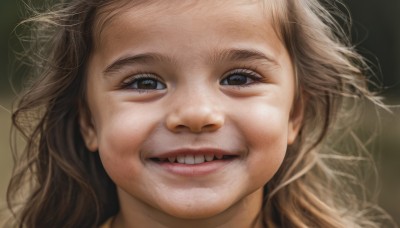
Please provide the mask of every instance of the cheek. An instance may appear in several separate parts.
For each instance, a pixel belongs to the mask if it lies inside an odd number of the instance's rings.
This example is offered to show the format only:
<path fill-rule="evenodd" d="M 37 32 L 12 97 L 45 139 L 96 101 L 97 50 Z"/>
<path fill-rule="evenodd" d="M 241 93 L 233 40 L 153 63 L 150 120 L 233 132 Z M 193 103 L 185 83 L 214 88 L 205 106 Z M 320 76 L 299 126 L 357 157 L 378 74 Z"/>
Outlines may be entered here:
<path fill-rule="evenodd" d="M 258 102 L 240 111 L 236 112 L 235 119 L 236 124 L 239 125 L 243 135 L 251 146 L 258 147 L 262 145 L 266 148 L 270 148 L 272 146 L 276 146 L 281 147 L 283 144 L 286 148 L 289 120 L 289 108 L 287 108 L 280 106 L 269 105 L 267 102 Z"/>
<path fill-rule="evenodd" d="M 131 111 L 116 111 L 102 119 L 100 126 L 98 130 L 99 152 L 104 167 L 112 179 L 118 182 L 118 179 L 139 176 L 131 174 L 137 174 L 141 171 L 142 161 L 141 146 L 151 132 L 155 123 L 157 123 L 151 115 L 144 115 L 144 113 L 130 110 Z"/>
<path fill-rule="evenodd" d="M 285 109 L 281 107 L 277 107 L 259 104 L 248 108 L 249 112 L 240 114 L 242 116 L 246 116 L 246 121 L 240 122 L 243 136 L 244 136 L 249 150 L 248 168 L 253 171 L 248 173 L 255 175 L 250 178 L 259 179 L 265 182 L 272 178 L 272 177 L 279 168 L 284 158 L 287 147 L 287 140 L 289 111 L 285 111 Z"/>

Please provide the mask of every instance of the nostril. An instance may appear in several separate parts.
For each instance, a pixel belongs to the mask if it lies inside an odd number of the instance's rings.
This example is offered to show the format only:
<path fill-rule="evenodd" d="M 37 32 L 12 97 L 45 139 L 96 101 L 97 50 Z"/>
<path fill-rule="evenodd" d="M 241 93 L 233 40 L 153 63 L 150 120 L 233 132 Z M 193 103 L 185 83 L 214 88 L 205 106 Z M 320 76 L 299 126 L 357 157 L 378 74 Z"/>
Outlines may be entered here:
<path fill-rule="evenodd" d="M 212 109 L 195 109 L 181 109 L 177 111 L 174 111 L 169 114 L 166 119 L 166 127 L 173 132 L 178 132 L 189 131 L 193 133 L 200 133 L 204 131 L 215 131 L 221 127 L 224 123 L 224 115 L 221 113 Z"/>
<path fill-rule="evenodd" d="M 179 131 L 179 132 L 184 130 L 187 129 L 188 129 L 188 127 L 184 125 L 177 125 L 174 129 L 176 130 L 174 131 Z"/>
<path fill-rule="evenodd" d="M 216 124 L 206 124 L 208 125 L 200 126 L 194 126 L 178 125 L 174 127 L 174 131 L 177 132 L 189 131 L 195 133 L 199 133 L 207 131 L 213 131 L 219 128 L 218 127 Z"/>
<path fill-rule="evenodd" d="M 207 131 L 208 129 L 208 131 L 213 130 L 215 130 L 219 127 L 215 124 L 208 124 L 204 126 L 203 125 L 202 129 Z"/>

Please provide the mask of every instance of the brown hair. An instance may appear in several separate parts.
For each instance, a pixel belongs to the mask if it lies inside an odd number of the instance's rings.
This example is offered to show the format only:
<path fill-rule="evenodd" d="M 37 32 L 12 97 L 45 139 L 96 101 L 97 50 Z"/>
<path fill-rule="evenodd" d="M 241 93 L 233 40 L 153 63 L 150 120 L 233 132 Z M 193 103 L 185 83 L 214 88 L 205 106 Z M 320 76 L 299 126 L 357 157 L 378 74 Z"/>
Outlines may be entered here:
<path fill-rule="evenodd" d="M 27 142 L 26 148 L 17 160 L 16 167 L 8 189 L 8 197 L 12 198 L 25 181 L 29 181 L 33 183 L 30 195 L 24 204 L 18 218 L 19 226 L 37 227 L 92 227 L 102 222 L 108 217 L 116 213 L 118 209 L 118 202 L 114 184 L 106 174 L 96 153 L 89 153 L 83 143 L 79 128 L 78 119 L 80 107 L 85 107 L 85 69 L 87 59 L 92 47 L 92 25 L 97 7 L 104 5 L 107 1 L 89 0 L 58 4 L 43 14 L 35 12 L 33 16 L 23 22 L 33 33 L 30 40 L 32 44 L 25 55 L 32 63 L 31 82 L 19 101 L 17 110 L 13 113 L 13 124 L 24 136 Z"/>
<path fill-rule="evenodd" d="M 368 89 L 369 83 L 367 76 L 370 71 L 363 58 L 354 49 L 349 40 L 346 32 L 339 24 L 337 18 L 348 18 L 338 10 L 337 1 L 299 0 L 274 2 L 273 12 L 277 23 L 276 27 L 292 58 L 295 66 L 299 95 L 298 102 L 303 101 L 305 107 L 303 125 L 294 145 L 289 146 L 286 157 L 279 171 L 267 185 L 268 192 L 264 213 L 268 227 L 381 227 L 385 214 L 375 205 L 368 202 L 366 198 L 360 199 L 358 195 L 366 194 L 357 174 L 362 171 L 360 163 L 369 163 L 366 155 L 356 148 L 348 152 L 341 144 L 345 142 L 339 138 L 352 137 L 357 144 L 359 140 L 353 130 L 355 118 L 358 113 L 360 104 L 368 102 L 378 107 L 386 109 L 380 98 Z M 359 142 L 359 146 L 362 150 L 364 145 Z M 371 161 L 370 167 L 375 168 Z M 343 24 L 350 23 L 344 20 Z"/>
<path fill-rule="evenodd" d="M 16 164 L 8 192 L 10 208 L 14 207 L 13 201 L 18 198 L 18 192 L 30 183 L 29 196 L 15 216 L 20 227 L 97 227 L 109 217 L 116 214 L 119 208 L 115 186 L 105 172 L 97 153 L 90 153 L 83 142 L 78 121 L 79 115 L 89 114 L 85 100 L 85 71 L 88 57 L 93 47 L 93 29 L 98 21 L 99 13 L 108 14 L 117 0 L 73 0 L 63 1 L 39 12 L 30 9 L 33 15 L 22 23 L 32 32 L 28 40 L 30 45 L 23 57 L 31 63 L 29 67 L 30 84 L 20 98 L 13 116 L 14 127 L 22 133 L 27 142 L 25 150 L 19 155 L 15 149 Z M 338 152 L 328 145 L 334 137 L 334 125 L 341 122 L 351 101 L 367 101 L 384 106 L 368 89 L 364 60 L 354 50 L 346 38 L 346 34 L 334 19 L 332 12 L 338 12 L 336 6 L 323 7 L 318 0 L 287 0 L 270 3 L 275 20 L 277 32 L 291 55 L 296 71 L 298 95 L 296 102 L 304 102 L 305 116 L 300 134 L 295 143 L 288 148 L 286 157 L 279 171 L 265 187 L 264 222 L 269 227 L 380 227 L 379 223 L 370 217 L 379 215 L 378 211 L 363 202 L 359 202 L 352 189 L 343 180 L 350 176 L 343 167 L 351 167 L 361 157 Z"/>

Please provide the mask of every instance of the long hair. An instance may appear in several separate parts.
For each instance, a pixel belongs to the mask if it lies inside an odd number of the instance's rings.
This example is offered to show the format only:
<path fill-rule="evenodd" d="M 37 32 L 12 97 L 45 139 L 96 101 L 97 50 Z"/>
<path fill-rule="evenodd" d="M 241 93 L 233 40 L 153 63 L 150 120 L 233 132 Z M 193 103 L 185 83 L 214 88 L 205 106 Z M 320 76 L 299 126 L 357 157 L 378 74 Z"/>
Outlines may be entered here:
<path fill-rule="evenodd" d="M 22 134 L 26 141 L 26 148 L 20 155 L 15 151 L 16 163 L 13 175 L 8 188 L 8 199 L 17 197 L 18 189 L 31 187 L 27 190 L 30 194 L 17 214 L 17 218 L 19 227 L 92 227 L 102 222 L 108 217 L 114 215 L 118 209 L 118 203 L 115 186 L 103 169 L 97 153 L 89 153 L 85 146 L 80 131 L 78 120 L 81 111 L 85 105 L 85 69 L 88 56 L 92 48 L 92 25 L 97 7 L 104 5 L 105 1 L 91 0 L 80 1 L 62 2 L 49 9 L 44 13 L 33 11 L 33 16 L 23 22 L 32 33 L 23 39 L 31 44 L 24 54 L 24 60 L 30 63 L 29 78 L 29 85 L 24 93 L 20 98 L 12 118 L 13 124 Z M 26 181 L 30 182 L 30 186 L 25 186 Z"/>
<path fill-rule="evenodd" d="M 30 8 L 31 16 L 20 24 L 32 32 L 27 36 L 22 37 L 22 41 L 30 43 L 22 57 L 27 62 L 29 83 L 18 102 L 12 117 L 14 128 L 24 135 L 27 147 L 20 153 L 14 148 L 16 165 L 8 189 L 9 207 L 13 209 L 17 225 L 21 227 L 96 227 L 118 212 L 118 203 L 115 185 L 105 172 L 97 153 L 90 153 L 85 146 L 80 132 L 79 117 L 88 113 L 85 94 L 85 72 L 87 61 L 93 47 L 94 27 L 99 26 L 98 15 L 112 13 L 117 0 L 71 0 L 45 6 L 39 11 Z M 334 137 L 335 126 L 342 122 L 343 114 L 351 112 L 348 108 L 352 102 L 367 101 L 379 105 L 383 105 L 368 88 L 365 72 L 366 66 L 362 57 L 356 53 L 332 13 L 338 11 L 333 3 L 324 7 L 318 0 L 295 0 L 265 1 L 266 5 L 271 5 L 276 31 L 289 52 L 295 67 L 297 87 L 296 105 L 302 101 L 305 108 L 303 125 L 296 142 L 289 147 L 284 161 L 278 172 L 265 187 L 264 205 L 262 213 L 265 225 L 269 227 L 380 227 L 379 222 L 372 216 L 379 216 L 379 211 L 359 200 L 354 191 L 344 180 L 354 176 L 345 172 L 347 167 L 352 167 L 361 157 L 339 152 L 328 146 Z M 17 202 L 19 192 L 29 192 L 28 196 L 19 206 Z"/>
<path fill-rule="evenodd" d="M 350 25 L 350 21 L 338 7 L 346 8 L 338 1 L 300 0 L 274 1 L 272 8 L 276 29 L 290 54 L 295 67 L 298 94 L 297 102 L 305 105 L 303 126 L 294 144 L 289 146 L 286 156 L 280 170 L 266 186 L 264 212 L 265 224 L 270 227 L 381 227 L 383 222 L 390 222 L 390 218 L 375 204 L 368 202 L 367 194 L 357 174 L 363 171 L 363 164 L 370 162 L 369 167 L 375 168 L 372 160 L 363 152 L 367 152 L 352 128 L 359 112 L 360 104 L 369 103 L 376 107 L 386 109 L 380 98 L 369 90 L 369 86 L 376 85 L 367 78 L 371 72 L 364 59 L 356 52 L 349 39 L 349 31 L 340 25 L 337 19 L 342 18 L 341 25 Z M 349 152 L 343 144 L 352 140 L 348 138 L 353 138 L 355 146 Z"/>

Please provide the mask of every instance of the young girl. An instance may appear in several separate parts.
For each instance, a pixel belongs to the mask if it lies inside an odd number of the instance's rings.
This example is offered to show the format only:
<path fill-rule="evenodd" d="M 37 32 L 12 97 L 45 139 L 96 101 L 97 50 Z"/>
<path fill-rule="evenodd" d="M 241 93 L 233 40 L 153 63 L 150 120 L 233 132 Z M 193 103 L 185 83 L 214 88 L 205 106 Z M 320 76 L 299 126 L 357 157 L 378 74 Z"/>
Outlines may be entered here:
<path fill-rule="evenodd" d="M 71 0 L 58 3 L 25 21 L 33 31 L 33 42 L 26 56 L 32 59 L 29 85 L 19 102 L 13 117 L 15 127 L 27 138 L 27 147 L 20 156 L 9 189 L 9 201 L 18 197 L 18 191 L 30 194 L 16 212 L 16 224 L 21 227 L 311 227 L 380 227 L 378 210 L 364 200 L 358 200 L 353 187 L 357 184 L 352 177 L 358 156 L 337 153 L 335 143 L 339 134 L 345 134 L 344 119 L 353 109 L 351 103 L 368 100 L 381 106 L 379 101 L 367 88 L 363 60 L 353 49 L 335 19 L 338 12 L 334 2 L 323 4 L 316 0 L 287 0 L 173 1 Z"/>

